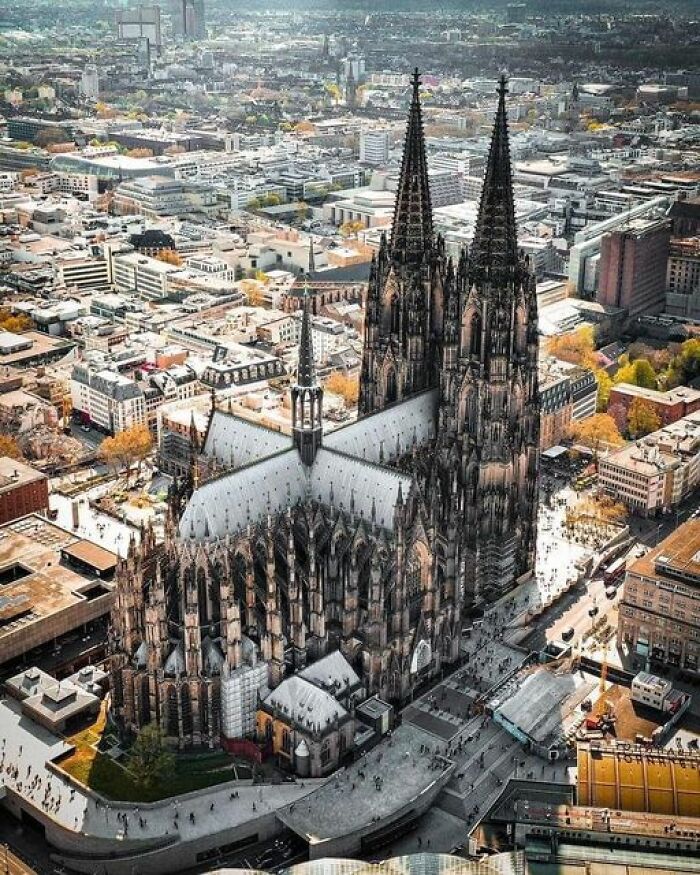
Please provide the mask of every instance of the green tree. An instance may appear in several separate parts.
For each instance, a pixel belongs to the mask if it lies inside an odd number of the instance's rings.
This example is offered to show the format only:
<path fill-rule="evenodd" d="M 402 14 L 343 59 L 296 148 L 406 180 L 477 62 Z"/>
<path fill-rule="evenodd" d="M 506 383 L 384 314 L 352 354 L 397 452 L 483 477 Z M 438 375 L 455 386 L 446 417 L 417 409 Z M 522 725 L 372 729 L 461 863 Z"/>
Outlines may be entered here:
<path fill-rule="evenodd" d="M 616 384 L 625 383 L 649 389 L 657 389 L 657 376 L 650 362 L 645 358 L 637 358 L 631 363 L 626 355 L 620 358 L 621 366 L 615 375 L 614 381 Z"/>
<path fill-rule="evenodd" d="M 163 732 L 156 723 L 149 723 L 142 727 L 128 755 L 127 766 L 137 784 L 145 789 L 150 789 L 155 785 L 167 774 L 172 772 L 175 763 L 173 755 L 168 751 L 165 745 Z"/>
<path fill-rule="evenodd" d="M 595 372 L 598 383 L 597 408 L 598 412 L 605 412 L 608 406 L 610 393 L 613 383 L 609 374 L 603 369 L 599 369 Z"/>
<path fill-rule="evenodd" d="M 682 343 L 678 353 L 672 358 L 666 373 L 666 385 L 671 388 L 681 385 L 687 385 L 695 379 L 700 376 L 700 339 L 692 338 Z"/>
<path fill-rule="evenodd" d="M 627 418 L 628 428 L 630 436 L 636 439 L 647 435 L 657 430 L 661 427 L 661 420 L 653 405 L 648 401 L 642 398 L 637 397 L 633 401 L 629 409 Z"/>

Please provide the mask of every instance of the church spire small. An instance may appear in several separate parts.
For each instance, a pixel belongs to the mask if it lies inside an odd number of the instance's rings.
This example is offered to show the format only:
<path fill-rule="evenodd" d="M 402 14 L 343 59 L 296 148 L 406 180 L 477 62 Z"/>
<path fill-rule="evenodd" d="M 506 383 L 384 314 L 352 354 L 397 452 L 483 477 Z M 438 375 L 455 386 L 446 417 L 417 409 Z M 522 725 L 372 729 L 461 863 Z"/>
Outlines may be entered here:
<path fill-rule="evenodd" d="M 416 67 L 412 77 L 412 97 L 407 126 L 401 170 L 397 192 L 391 238 L 390 250 L 393 258 L 400 262 L 420 263 L 433 244 L 433 234 L 432 215 L 420 98 L 420 74 Z"/>
<path fill-rule="evenodd" d="M 315 265 L 315 261 L 314 246 L 313 238 L 310 234 L 309 242 L 308 265 L 307 274 L 310 279 L 314 273 L 316 269 Z"/>
<path fill-rule="evenodd" d="M 297 385 L 301 387 L 311 387 L 316 385 L 316 379 L 309 305 L 309 292 L 308 283 L 306 281 L 304 291 L 304 302 L 299 350 L 297 376 Z"/>
<path fill-rule="evenodd" d="M 311 320 L 309 306 L 309 290 L 307 281 L 305 288 L 297 372 L 297 378 L 291 390 L 292 412 L 292 430 L 294 442 L 298 449 L 303 463 L 308 466 L 312 465 L 317 451 L 322 441 L 322 412 L 323 390 L 316 377 L 313 349 Z"/>
<path fill-rule="evenodd" d="M 505 99 L 508 92 L 506 75 L 501 74 L 497 89 L 498 103 L 473 240 L 470 249 L 470 261 L 475 267 L 492 269 L 515 266 L 517 262 L 517 242 L 506 103 Z"/>

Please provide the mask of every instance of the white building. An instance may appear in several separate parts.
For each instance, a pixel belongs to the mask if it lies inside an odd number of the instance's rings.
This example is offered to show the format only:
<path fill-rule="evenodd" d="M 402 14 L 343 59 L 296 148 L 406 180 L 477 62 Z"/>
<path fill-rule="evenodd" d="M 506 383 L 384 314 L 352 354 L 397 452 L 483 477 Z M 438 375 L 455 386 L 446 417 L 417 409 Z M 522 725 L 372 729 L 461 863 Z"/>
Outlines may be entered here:
<path fill-rule="evenodd" d="M 155 299 L 165 298 L 169 292 L 168 280 L 171 275 L 180 271 L 179 267 L 139 253 L 135 252 L 117 255 L 114 259 L 113 270 L 114 283 L 116 290 L 122 292 L 134 292 L 148 298 Z"/>
<path fill-rule="evenodd" d="M 387 164 L 389 159 L 390 139 L 390 134 L 388 130 L 373 130 L 370 129 L 361 131 L 359 145 L 359 158 L 360 162 L 376 166 L 383 166 Z"/>
<path fill-rule="evenodd" d="M 108 433 L 115 434 L 135 425 L 146 424 L 146 405 L 143 391 L 134 381 L 108 368 L 94 369 L 88 363 L 82 362 L 75 365 L 71 377 L 71 397 L 73 410 L 82 414 L 83 418 Z"/>
<path fill-rule="evenodd" d="M 87 65 L 82 74 L 80 82 L 80 92 L 86 99 L 93 100 L 97 99 L 99 92 L 99 77 L 96 65 Z"/>
<path fill-rule="evenodd" d="M 599 484 L 605 492 L 628 506 L 633 512 L 646 516 L 669 512 L 696 489 L 700 479 L 700 410 L 600 459 L 599 464 Z"/>

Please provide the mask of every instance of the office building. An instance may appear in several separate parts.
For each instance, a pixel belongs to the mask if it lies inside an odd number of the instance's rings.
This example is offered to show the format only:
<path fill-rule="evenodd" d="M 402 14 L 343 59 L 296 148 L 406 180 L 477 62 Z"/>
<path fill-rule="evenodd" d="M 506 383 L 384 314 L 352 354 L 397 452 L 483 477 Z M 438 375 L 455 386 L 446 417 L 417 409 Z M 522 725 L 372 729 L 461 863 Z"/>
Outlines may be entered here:
<path fill-rule="evenodd" d="M 675 530 L 657 546 L 627 567 L 619 609 L 617 644 L 638 657 L 643 667 L 651 662 L 675 666 L 697 673 L 700 656 L 700 520 L 691 519 Z"/>
<path fill-rule="evenodd" d="M 94 100 L 98 97 L 99 91 L 99 75 L 96 65 L 87 65 L 85 68 L 81 77 L 79 89 L 83 97 L 90 100 Z"/>
<path fill-rule="evenodd" d="M 670 233 L 669 223 L 665 221 L 636 219 L 604 236 L 601 243 L 600 277 L 597 301 L 603 305 L 626 309 L 630 316 L 655 314 L 663 311 L 665 307 L 666 279 L 666 268 L 669 251 Z"/>
<path fill-rule="evenodd" d="M 700 320 L 700 237 L 671 239 L 667 270 L 666 301 L 666 314 L 694 320 Z"/>
<path fill-rule="evenodd" d="M 390 138 L 390 134 L 388 130 L 373 130 L 363 130 L 360 135 L 359 152 L 359 158 L 360 162 L 374 166 L 383 166 L 387 164 L 389 159 Z"/>
<path fill-rule="evenodd" d="M 671 511 L 696 488 L 700 479 L 700 412 L 696 412 L 629 445 L 600 458 L 598 463 L 599 485 L 606 494 L 627 505 L 631 512 L 644 516 L 651 516 Z"/>
<path fill-rule="evenodd" d="M 159 49 L 162 45 L 160 5 L 139 5 L 135 7 L 116 11 L 117 34 L 119 39 L 140 41 L 147 38 L 150 45 Z"/>
<path fill-rule="evenodd" d="M 73 411 L 81 415 L 83 420 L 110 434 L 114 434 L 136 425 L 145 425 L 147 421 L 145 397 L 141 387 L 128 377 L 106 368 L 94 368 L 89 363 L 81 362 L 74 366 L 71 378 L 71 397 Z"/>

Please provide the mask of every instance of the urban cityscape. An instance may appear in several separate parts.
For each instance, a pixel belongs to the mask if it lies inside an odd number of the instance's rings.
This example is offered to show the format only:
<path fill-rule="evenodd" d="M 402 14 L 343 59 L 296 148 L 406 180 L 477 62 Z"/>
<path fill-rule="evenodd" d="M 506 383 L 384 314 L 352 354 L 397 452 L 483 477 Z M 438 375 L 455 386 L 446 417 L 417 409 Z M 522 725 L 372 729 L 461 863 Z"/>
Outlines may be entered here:
<path fill-rule="evenodd" d="M 9 1 L 0 11 L 0 871 L 10 875 L 226 875 L 629 875 L 700 872 L 700 7 L 692 0 L 662 4 L 639 0 L 447 0 L 437 6 L 427 0 L 98 0 Z"/>

